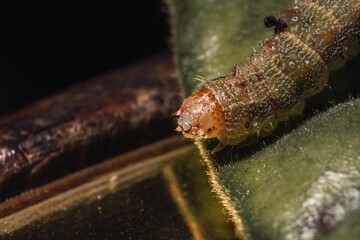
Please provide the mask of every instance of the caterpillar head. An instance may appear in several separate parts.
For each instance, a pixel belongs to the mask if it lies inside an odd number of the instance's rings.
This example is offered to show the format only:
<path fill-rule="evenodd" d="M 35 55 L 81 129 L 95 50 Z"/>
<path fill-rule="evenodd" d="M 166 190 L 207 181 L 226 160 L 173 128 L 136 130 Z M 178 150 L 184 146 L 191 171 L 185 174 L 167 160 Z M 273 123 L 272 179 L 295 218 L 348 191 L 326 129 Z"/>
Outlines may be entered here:
<path fill-rule="evenodd" d="M 226 125 L 224 115 L 222 109 L 220 105 L 212 93 L 207 87 L 202 87 L 195 92 L 189 97 L 184 101 L 181 107 L 175 114 L 178 118 L 176 131 L 182 132 L 185 137 L 190 138 L 213 138 L 219 136 L 225 129 Z"/>

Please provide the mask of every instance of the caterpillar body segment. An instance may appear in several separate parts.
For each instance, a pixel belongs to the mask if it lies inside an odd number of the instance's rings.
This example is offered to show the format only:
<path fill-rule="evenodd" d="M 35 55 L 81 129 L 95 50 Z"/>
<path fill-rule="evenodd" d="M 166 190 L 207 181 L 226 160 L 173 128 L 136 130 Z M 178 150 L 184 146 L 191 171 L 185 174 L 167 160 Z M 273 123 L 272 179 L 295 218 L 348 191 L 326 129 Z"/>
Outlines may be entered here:
<path fill-rule="evenodd" d="M 176 130 L 183 133 L 185 137 L 198 138 L 218 138 L 222 145 L 236 145 L 255 135 L 266 135 L 274 129 L 279 121 L 284 121 L 290 116 L 300 114 L 303 108 L 305 99 L 320 92 L 327 83 L 329 71 L 342 65 L 352 54 L 356 54 L 360 37 L 360 0 L 297 0 L 294 5 L 281 12 L 274 17 L 267 17 L 264 24 L 268 27 L 274 27 L 275 34 L 265 40 L 260 46 L 259 51 L 252 54 L 248 63 L 235 66 L 231 74 L 209 81 L 185 100 L 178 112 L 178 126 Z"/>

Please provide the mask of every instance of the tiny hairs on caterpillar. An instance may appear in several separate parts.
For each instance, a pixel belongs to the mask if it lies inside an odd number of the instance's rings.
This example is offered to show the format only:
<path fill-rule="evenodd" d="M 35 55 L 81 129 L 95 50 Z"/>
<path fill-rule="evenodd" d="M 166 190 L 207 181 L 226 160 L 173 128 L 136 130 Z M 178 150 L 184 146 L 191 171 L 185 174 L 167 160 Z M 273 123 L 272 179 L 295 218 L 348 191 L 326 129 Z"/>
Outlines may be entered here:
<path fill-rule="evenodd" d="M 259 51 L 253 53 L 250 58 L 249 63 L 235 66 L 231 74 L 211 80 L 205 84 L 185 100 L 176 114 L 178 117 L 176 130 L 183 133 L 186 138 L 217 138 L 221 145 L 236 145 L 255 135 L 261 136 L 269 133 L 275 128 L 278 122 L 287 120 L 289 116 L 300 114 L 303 108 L 305 98 L 318 93 L 322 90 L 327 82 L 329 70 L 339 67 L 344 64 L 351 54 L 356 54 L 360 38 L 360 0 L 297 0 L 292 6 L 274 16 L 266 17 L 264 21 L 266 27 L 274 27 L 274 34 L 261 43 Z"/>

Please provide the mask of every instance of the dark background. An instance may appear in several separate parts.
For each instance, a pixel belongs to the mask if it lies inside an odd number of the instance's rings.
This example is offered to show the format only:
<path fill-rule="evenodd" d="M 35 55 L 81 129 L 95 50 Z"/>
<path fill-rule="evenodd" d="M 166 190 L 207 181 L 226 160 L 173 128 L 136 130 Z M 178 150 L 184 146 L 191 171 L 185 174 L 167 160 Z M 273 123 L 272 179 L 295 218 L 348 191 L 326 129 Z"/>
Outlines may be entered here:
<path fill-rule="evenodd" d="M 16 110 L 38 99 L 48 96 L 73 84 L 87 79 L 110 70 L 130 64 L 151 55 L 167 49 L 169 36 L 167 16 L 164 3 L 160 0 L 124 1 L 90 1 L 83 3 L 79 1 L 50 1 L 41 4 L 30 1 L 26 3 L 16 2 L 1 6 L 0 13 L 0 114 Z"/>

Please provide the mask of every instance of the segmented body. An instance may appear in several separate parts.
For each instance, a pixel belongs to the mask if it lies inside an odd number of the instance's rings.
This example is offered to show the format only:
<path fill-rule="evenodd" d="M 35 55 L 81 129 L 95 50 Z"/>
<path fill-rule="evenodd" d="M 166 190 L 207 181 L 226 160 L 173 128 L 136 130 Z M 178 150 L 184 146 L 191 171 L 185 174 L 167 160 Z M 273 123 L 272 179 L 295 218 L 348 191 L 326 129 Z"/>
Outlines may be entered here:
<path fill-rule="evenodd" d="M 252 54 L 249 63 L 235 66 L 231 74 L 208 82 L 185 101 L 179 111 L 178 130 L 183 132 L 186 137 L 202 137 L 206 138 L 217 137 L 224 145 L 236 145 L 247 139 L 249 136 L 266 134 L 274 129 L 279 121 L 285 121 L 289 116 L 301 113 L 306 98 L 320 92 L 328 81 L 328 71 L 340 66 L 349 58 L 351 53 L 355 53 L 360 39 L 360 0 L 297 0 L 295 4 L 272 18 L 277 20 L 270 25 L 275 26 L 275 33 L 261 44 L 259 51 Z M 215 99 L 211 109 L 205 106 Z M 204 106 L 205 113 L 201 113 L 201 104 Z M 191 102 L 196 103 L 196 107 L 191 106 Z M 207 114 L 205 118 L 200 114 Z M 211 116 L 216 117 L 210 120 Z"/>

